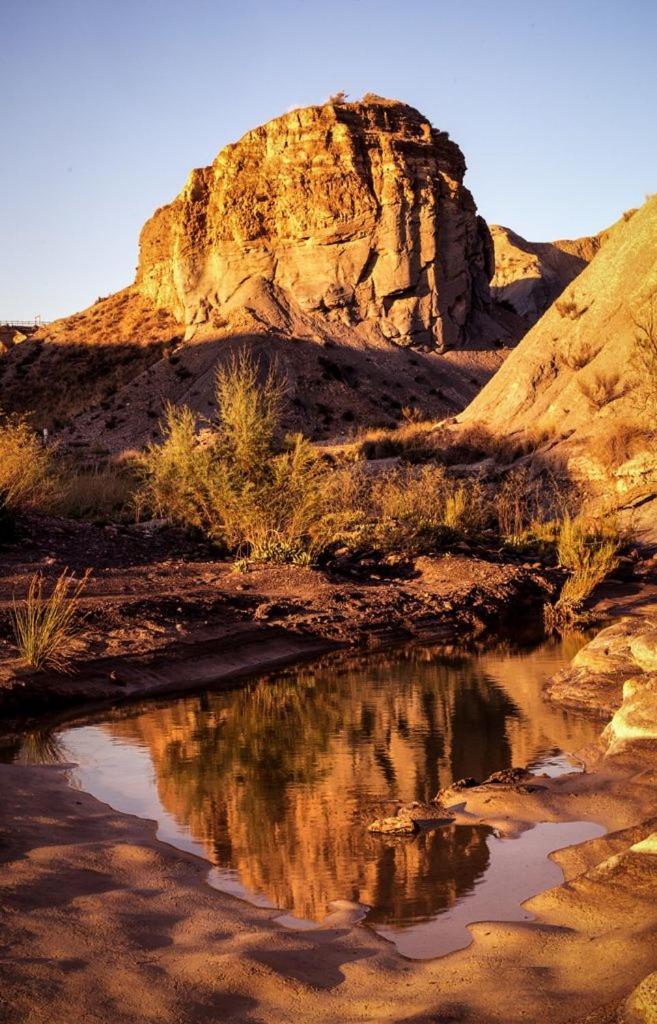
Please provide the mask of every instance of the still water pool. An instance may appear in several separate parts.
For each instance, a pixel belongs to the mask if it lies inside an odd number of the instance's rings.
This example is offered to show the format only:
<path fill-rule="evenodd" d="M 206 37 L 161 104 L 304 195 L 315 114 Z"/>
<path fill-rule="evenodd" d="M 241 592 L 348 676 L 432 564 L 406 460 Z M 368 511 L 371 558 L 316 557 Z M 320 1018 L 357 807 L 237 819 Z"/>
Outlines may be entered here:
<path fill-rule="evenodd" d="M 110 713 L 100 723 L 64 729 L 57 737 L 66 758 L 76 763 L 74 783 L 119 810 L 157 820 L 159 838 L 208 860 L 212 885 L 258 904 L 281 909 L 280 922 L 297 928 L 323 922 L 345 909 L 397 945 L 400 952 L 411 957 L 432 957 L 469 944 L 468 923 L 484 920 L 529 920 L 521 901 L 563 880 L 548 852 L 602 834 L 603 828 L 591 822 L 540 823 L 515 838 L 500 838 L 489 826 L 451 825 L 402 839 L 369 834 L 366 825 L 383 810 L 391 814 L 396 801 L 429 800 L 443 787 L 467 775 L 480 779 L 511 765 L 530 765 L 535 772 L 554 774 L 577 768 L 569 756 L 596 738 L 597 725 L 546 703 L 541 694 L 543 681 L 569 661 L 584 637 L 564 641 L 550 640 L 530 651 L 502 646 L 482 654 L 452 653 L 424 647 L 348 658 L 335 656 L 259 679 L 232 691 L 211 691 Z"/>

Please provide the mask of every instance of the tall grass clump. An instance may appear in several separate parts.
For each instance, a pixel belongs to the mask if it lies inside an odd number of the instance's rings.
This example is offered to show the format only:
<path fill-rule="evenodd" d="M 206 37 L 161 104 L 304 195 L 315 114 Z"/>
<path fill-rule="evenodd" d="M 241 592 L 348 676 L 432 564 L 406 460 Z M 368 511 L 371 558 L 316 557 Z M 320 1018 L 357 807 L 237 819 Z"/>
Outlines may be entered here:
<path fill-rule="evenodd" d="M 59 487 L 51 449 L 45 446 L 23 417 L 10 416 L 0 421 L 0 506 L 11 512 L 30 510 L 45 511 L 50 509 L 58 494 Z"/>
<path fill-rule="evenodd" d="M 54 504 L 54 511 L 63 516 L 100 523 L 130 519 L 134 514 L 133 496 L 136 485 L 135 473 L 129 464 L 100 463 L 78 467 L 72 464 L 62 466 L 60 472 L 60 493 Z"/>
<path fill-rule="evenodd" d="M 51 668 L 59 672 L 68 672 L 73 658 L 80 645 L 80 622 L 79 613 L 80 597 L 91 574 L 87 571 L 81 579 L 77 580 L 63 571 L 50 594 L 45 595 L 43 578 L 38 573 L 32 577 L 26 597 L 22 602 L 14 601 L 12 620 L 14 640 L 20 656 L 26 665 L 34 669 Z"/>
<path fill-rule="evenodd" d="M 557 547 L 559 563 L 571 572 L 556 603 L 546 609 L 546 619 L 549 626 L 559 628 L 574 624 L 582 614 L 582 606 L 598 584 L 604 581 L 617 567 L 623 539 L 617 523 L 613 519 L 606 521 L 594 521 L 583 515 L 573 517 L 566 515 L 561 524 Z"/>

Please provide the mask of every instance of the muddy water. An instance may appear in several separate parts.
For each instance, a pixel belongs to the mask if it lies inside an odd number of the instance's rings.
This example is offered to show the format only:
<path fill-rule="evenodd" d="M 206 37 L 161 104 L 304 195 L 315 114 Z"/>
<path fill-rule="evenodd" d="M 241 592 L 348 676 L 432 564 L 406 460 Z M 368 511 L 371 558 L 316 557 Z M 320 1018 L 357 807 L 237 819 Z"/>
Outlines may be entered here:
<path fill-rule="evenodd" d="M 484 778 L 492 772 L 519 763 L 553 775 L 574 768 L 569 755 L 596 738 L 597 726 L 542 702 L 541 682 L 569 660 L 580 640 L 567 643 L 550 641 L 530 652 L 502 648 L 483 654 L 450 656 L 425 648 L 346 659 L 332 657 L 228 692 L 208 692 L 109 716 L 102 724 L 68 729 L 59 736 L 67 757 L 76 762 L 75 783 L 120 810 L 155 819 L 163 840 L 201 855 L 211 863 L 210 881 L 219 888 L 284 912 L 283 923 L 299 927 L 327 920 L 362 919 L 412 957 L 436 956 L 469 943 L 466 925 L 477 920 L 528 920 L 520 904 L 525 898 L 561 881 L 561 870 L 546 856 L 550 851 L 601 834 L 601 827 L 586 822 L 542 823 L 512 839 L 498 837 L 487 827 L 453 824 L 409 838 L 389 838 L 368 834 L 366 824 L 383 809 L 393 811 L 396 801 L 427 800 L 454 780 L 466 776 Z"/>

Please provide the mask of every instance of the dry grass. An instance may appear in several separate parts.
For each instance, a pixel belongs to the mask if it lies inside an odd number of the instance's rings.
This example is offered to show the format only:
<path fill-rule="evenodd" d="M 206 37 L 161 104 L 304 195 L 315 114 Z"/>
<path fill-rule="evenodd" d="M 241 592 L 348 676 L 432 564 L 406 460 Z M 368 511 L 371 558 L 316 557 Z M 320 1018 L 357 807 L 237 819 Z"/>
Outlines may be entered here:
<path fill-rule="evenodd" d="M 599 352 L 600 348 L 593 345 L 589 342 L 583 340 L 578 347 L 571 348 L 568 352 L 564 352 L 561 358 L 562 364 L 575 371 L 581 370 L 592 362 Z"/>
<path fill-rule="evenodd" d="M 102 523 L 110 521 L 124 521 L 134 517 L 134 507 L 133 498 L 137 483 L 135 473 L 129 464 L 123 463 L 119 465 L 109 464 L 98 464 L 79 468 L 69 465 L 66 472 L 62 471 L 60 493 L 55 504 L 55 510 L 59 515 Z"/>
<path fill-rule="evenodd" d="M 0 503 L 11 512 L 30 510 L 47 511 L 52 507 L 59 493 L 59 483 L 55 471 L 52 451 L 46 447 L 24 418 L 10 417 L 0 423 Z"/>
<path fill-rule="evenodd" d="M 657 295 L 653 294 L 643 308 L 637 315 L 633 315 L 633 320 L 635 331 L 632 361 L 637 379 L 637 385 L 635 390 L 640 408 L 654 415 L 657 408 Z"/>
<path fill-rule="evenodd" d="M 574 298 L 565 298 L 555 301 L 555 307 L 562 317 L 566 317 L 572 320 L 578 320 L 589 307 L 587 306 L 580 306 Z"/>
<path fill-rule="evenodd" d="M 608 471 L 612 471 L 642 452 L 654 449 L 657 435 L 655 429 L 652 425 L 638 419 L 619 418 L 609 423 L 607 429 L 596 434 L 591 439 L 591 453 Z"/>
<path fill-rule="evenodd" d="M 79 600 L 89 578 L 88 571 L 80 581 L 68 575 L 66 569 L 57 580 L 52 591 L 47 597 L 44 593 L 44 580 L 39 574 L 32 577 L 26 598 L 21 602 L 14 601 L 12 620 L 14 640 L 20 656 L 26 665 L 34 669 L 51 668 L 59 672 L 69 672 L 72 660 L 80 645 Z"/>
<path fill-rule="evenodd" d="M 370 460 L 400 456 L 410 462 L 422 462 L 435 457 L 440 447 L 440 434 L 435 431 L 435 422 L 411 420 L 393 429 L 380 428 L 363 431 L 359 435 L 357 453 L 359 458 Z"/>
<path fill-rule="evenodd" d="M 577 379 L 578 387 L 583 395 L 595 410 L 599 411 L 607 405 L 623 397 L 627 392 L 627 384 L 622 381 L 619 372 L 611 372 L 607 374 L 598 371 L 590 378 Z"/>
<path fill-rule="evenodd" d="M 557 549 L 560 564 L 571 572 L 556 603 L 546 609 L 546 624 L 553 629 L 572 626 L 581 615 L 582 606 L 597 586 L 613 572 L 618 564 L 618 558 L 624 539 L 616 522 L 611 518 L 604 520 L 592 520 L 584 516 L 573 517 L 565 515 L 559 533 Z"/>

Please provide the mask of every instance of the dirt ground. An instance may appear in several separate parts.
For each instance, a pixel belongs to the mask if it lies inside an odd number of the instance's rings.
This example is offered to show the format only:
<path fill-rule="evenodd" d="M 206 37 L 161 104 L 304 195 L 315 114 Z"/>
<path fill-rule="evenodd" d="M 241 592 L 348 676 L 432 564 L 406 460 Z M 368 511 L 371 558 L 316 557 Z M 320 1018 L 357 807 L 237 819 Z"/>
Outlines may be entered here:
<path fill-rule="evenodd" d="M 443 555 L 398 561 L 365 557 L 355 561 L 343 556 L 324 569 L 295 566 L 253 566 L 246 572 L 238 572 L 233 562 L 220 561 L 207 545 L 192 543 L 168 528 L 100 527 L 68 520 L 25 520 L 15 544 L 4 547 L 0 561 L 0 705 L 6 721 L 89 700 L 115 702 L 141 695 L 185 689 L 339 647 L 370 647 L 413 639 L 439 640 L 481 635 L 540 606 L 554 586 L 547 572 L 494 551 L 457 550 Z M 92 573 L 81 603 L 86 617 L 75 674 L 27 673 L 21 668 L 12 645 L 10 619 L 14 598 L 23 596 L 35 571 L 51 584 L 65 568 L 79 577 L 89 568 Z"/>

